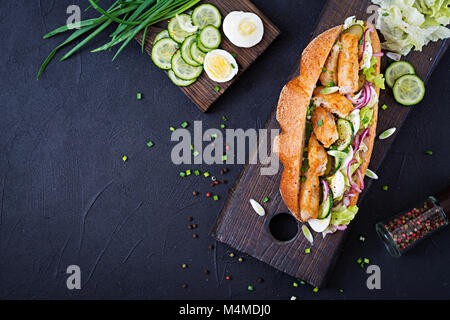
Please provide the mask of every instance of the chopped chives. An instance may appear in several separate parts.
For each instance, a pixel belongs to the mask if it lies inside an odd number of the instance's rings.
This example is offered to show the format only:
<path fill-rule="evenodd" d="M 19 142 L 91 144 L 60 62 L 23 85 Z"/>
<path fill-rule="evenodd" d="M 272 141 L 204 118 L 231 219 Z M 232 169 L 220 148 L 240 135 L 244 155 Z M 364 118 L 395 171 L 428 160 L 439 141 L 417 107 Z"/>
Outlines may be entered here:
<path fill-rule="evenodd" d="M 388 190 L 388 186 L 386 185 L 385 184 L 382 188 L 383 191 L 387 191 Z"/>
<path fill-rule="evenodd" d="M 368 264 L 370 261 L 368 258 L 364 258 L 364 263 Z"/>
<path fill-rule="evenodd" d="M 204 174 L 204 178 L 205 176 L 206 178 L 210 176 L 209 172 L 205 172 Z"/>
<path fill-rule="evenodd" d="M 198 176 L 200 175 L 200 171 L 199 170 L 195 170 L 194 173 L 197 177 Z"/>
<path fill-rule="evenodd" d="M 359 264 L 361 264 L 362 260 L 361 258 L 358 258 L 356 262 Z"/>
<path fill-rule="evenodd" d="M 150 147 L 151 147 L 155 144 L 151 141 L 149 141 L 148 143 L 147 141 L 147 146 Z"/>
<path fill-rule="evenodd" d="M 124 163 L 125 162 L 129 159 L 128 158 L 125 154 L 122 159 Z"/>
<path fill-rule="evenodd" d="M 388 108 L 386 104 L 382 104 L 384 105 L 381 107 L 384 111 L 385 110 Z"/>
<path fill-rule="evenodd" d="M 254 289 L 254 287 L 250 285 L 248 287 L 248 291 L 253 291 Z"/>
<path fill-rule="evenodd" d="M 222 120 L 225 121 L 227 121 L 227 118 L 224 116 L 222 116 Z"/>
<path fill-rule="evenodd" d="M 307 284 L 303 281 L 303 280 L 299 282 L 303 285 Z"/>
<path fill-rule="evenodd" d="M 298 283 L 294 282 L 293 285 L 294 287 L 298 287 Z"/>
<path fill-rule="evenodd" d="M 227 155 L 222 155 L 222 161 L 226 161 L 227 159 Z"/>
<path fill-rule="evenodd" d="M 305 182 L 306 181 L 306 177 L 304 176 L 302 176 L 300 180 L 302 181 L 300 182 Z"/>
<path fill-rule="evenodd" d="M 215 92 L 219 92 L 220 88 L 219 86 L 215 86 L 214 90 Z"/>
<path fill-rule="evenodd" d="M 424 152 L 428 155 L 433 155 L 433 151 L 429 150 L 430 151 L 426 151 Z"/>
<path fill-rule="evenodd" d="M 313 290 L 314 293 L 315 291 L 315 293 L 319 291 L 319 290 L 316 286 Z"/>
<path fill-rule="evenodd" d="M 190 148 L 190 150 L 194 150 L 194 145 L 191 145 Z"/>
<path fill-rule="evenodd" d="M 310 250 L 312 249 L 308 248 L 306 250 L 305 248 L 305 253 L 308 254 L 312 251 Z"/>
<path fill-rule="evenodd" d="M 171 126 L 170 128 L 169 126 L 170 131 L 175 131 L 175 128 Z"/>
<path fill-rule="evenodd" d="M 269 200 L 269 196 L 268 198 L 267 196 L 263 198 L 263 203 L 267 203 Z"/>
<path fill-rule="evenodd" d="M 189 168 L 187 171 L 186 169 L 186 174 L 187 176 L 191 175 L 191 171 Z"/>
<path fill-rule="evenodd" d="M 141 100 L 142 98 L 142 94 L 141 93 L 137 93 L 136 98 L 137 96 L 137 100 Z"/>
<path fill-rule="evenodd" d="M 186 173 L 182 171 L 178 174 L 182 177 L 185 177 L 186 175 Z"/>
<path fill-rule="evenodd" d="M 185 121 L 181 124 L 182 129 L 183 128 L 184 128 L 188 127 L 189 123 Z"/>
<path fill-rule="evenodd" d="M 318 127 L 322 126 L 323 122 L 323 120 L 321 119 L 317 122 L 317 126 L 320 126 Z"/>
<path fill-rule="evenodd" d="M 220 128 L 224 129 L 226 127 L 225 124 L 220 124 Z"/>
<path fill-rule="evenodd" d="M 217 195 L 214 195 L 213 198 L 216 202 L 219 198 Z"/>
<path fill-rule="evenodd" d="M 195 157 L 199 155 L 199 153 L 196 149 L 193 153 L 194 158 Z"/>
<path fill-rule="evenodd" d="M 231 54 L 234 58 L 238 55 L 236 53 L 231 53 Z"/>

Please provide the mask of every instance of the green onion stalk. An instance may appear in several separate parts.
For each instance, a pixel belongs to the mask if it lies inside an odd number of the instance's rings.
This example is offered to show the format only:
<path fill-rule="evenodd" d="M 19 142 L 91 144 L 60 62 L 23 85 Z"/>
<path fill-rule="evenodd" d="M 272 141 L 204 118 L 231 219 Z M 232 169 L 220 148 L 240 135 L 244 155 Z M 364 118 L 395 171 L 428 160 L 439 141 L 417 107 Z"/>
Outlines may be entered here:
<path fill-rule="evenodd" d="M 117 24 L 116 30 L 110 34 L 111 41 L 91 51 L 96 52 L 108 50 L 119 44 L 122 44 L 112 58 L 113 62 L 127 45 L 139 32 L 143 30 L 143 34 L 141 50 L 144 51 L 145 38 L 148 28 L 156 23 L 173 17 L 189 9 L 202 0 L 120 0 L 116 1 L 106 10 L 99 5 L 100 0 L 88 0 L 90 5 L 85 11 L 92 8 L 101 14 L 98 18 L 87 19 L 80 22 L 64 25 L 44 35 L 43 38 L 46 39 L 58 34 L 68 31 L 73 31 L 69 37 L 52 51 L 42 64 L 37 75 L 38 80 L 48 64 L 59 50 L 66 45 L 83 36 L 85 37 L 79 42 L 59 60 L 64 61 L 84 46 L 96 36 L 113 23 Z"/>

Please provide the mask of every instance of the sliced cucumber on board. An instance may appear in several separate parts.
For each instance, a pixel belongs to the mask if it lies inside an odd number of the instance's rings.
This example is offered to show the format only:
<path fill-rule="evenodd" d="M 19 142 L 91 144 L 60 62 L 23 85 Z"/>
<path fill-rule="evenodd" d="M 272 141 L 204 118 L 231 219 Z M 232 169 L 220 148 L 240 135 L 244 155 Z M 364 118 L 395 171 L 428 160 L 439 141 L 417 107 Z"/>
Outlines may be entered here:
<path fill-rule="evenodd" d="M 208 25 L 201 30 L 198 36 L 198 39 L 201 43 L 202 47 L 209 49 L 215 49 L 219 47 L 221 42 L 221 35 L 219 30 L 215 27 L 211 25 Z"/>
<path fill-rule="evenodd" d="M 191 50 L 191 57 L 197 62 L 203 65 L 206 54 L 199 49 L 197 43 L 197 41 L 194 41 L 191 45 L 190 52 Z"/>
<path fill-rule="evenodd" d="M 191 54 L 191 46 L 195 41 L 196 43 L 196 35 L 191 35 L 186 38 L 183 43 L 181 47 L 181 55 L 184 61 L 188 64 L 194 66 L 199 66 L 202 64 L 193 59 L 193 58 Z"/>
<path fill-rule="evenodd" d="M 159 32 L 155 37 L 153 41 L 153 43 L 155 43 L 160 40 L 164 38 L 169 38 L 169 34 L 167 30 L 162 30 L 164 31 Z"/>
<path fill-rule="evenodd" d="M 168 32 L 170 37 L 177 42 L 181 44 L 185 39 L 185 38 L 189 36 L 194 33 L 187 32 L 182 29 L 176 16 L 175 18 L 174 16 L 169 22 L 168 27 Z M 178 18 L 184 20 L 184 21 L 188 21 L 192 18 L 188 15 L 186 14 L 179 14 Z"/>
<path fill-rule="evenodd" d="M 172 69 L 167 72 L 170 79 L 175 85 L 180 86 L 188 86 L 194 83 L 197 79 L 197 78 L 190 80 L 184 80 L 176 76 Z"/>
<path fill-rule="evenodd" d="M 198 39 L 197 44 L 199 50 L 205 53 L 207 53 L 213 50 L 214 49 L 211 49 L 204 47 L 200 41 L 199 40 L 198 38 L 197 41 Z"/>
<path fill-rule="evenodd" d="M 222 21 L 222 17 L 218 9 L 214 6 L 210 4 L 202 4 L 194 9 L 192 13 L 192 23 L 200 28 L 204 28 L 208 25 L 212 25 L 219 29 Z"/>
<path fill-rule="evenodd" d="M 180 50 L 178 50 L 173 56 L 171 62 L 171 68 L 177 77 L 178 77 L 184 80 L 191 80 L 195 79 L 200 76 L 203 70 L 203 66 L 192 66 L 188 64 L 182 59 Z"/>
<path fill-rule="evenodd" d="M 167 70 L 171 68 L 171 61 L 174 54 L 178 50 L 178 45 L 173 39 L 169 38 L 164 38 L 153 44 L 152 51 L 151 57 L 156 66 L 162 69 Z"/>

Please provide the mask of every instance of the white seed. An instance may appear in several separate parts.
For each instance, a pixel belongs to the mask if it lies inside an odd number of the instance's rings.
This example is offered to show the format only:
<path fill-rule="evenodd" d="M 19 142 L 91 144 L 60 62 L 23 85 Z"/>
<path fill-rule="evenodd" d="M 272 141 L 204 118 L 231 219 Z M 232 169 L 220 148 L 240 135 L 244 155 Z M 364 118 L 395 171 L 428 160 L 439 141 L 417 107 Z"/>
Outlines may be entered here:
<path fill-rule="evenodd" d="M 265 215 L 265 211 L 263 207 L 256 201 L 254 199 L 250 199 L 250 203 L 255 211 L 258 215 L 263 216 Z"/>

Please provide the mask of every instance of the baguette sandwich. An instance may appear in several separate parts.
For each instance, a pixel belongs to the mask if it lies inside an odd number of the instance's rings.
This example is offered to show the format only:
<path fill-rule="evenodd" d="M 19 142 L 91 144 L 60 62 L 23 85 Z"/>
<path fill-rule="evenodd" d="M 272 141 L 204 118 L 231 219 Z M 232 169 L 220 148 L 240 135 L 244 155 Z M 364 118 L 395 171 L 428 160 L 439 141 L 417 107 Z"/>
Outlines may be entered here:
<path fill-rule="evenodd" d="M 384 87 L 384 79 L 380 71 L 380 41 L 374 26 L 350 16 L 343 24 L 328 30 L 316 37 L 303 51 L 300 64 L 300 74 L 285 85 L 280 94 L 276 117 L 282 131 L 274 140 L 274 151 L 284 165 L 280 185 L 280 191 L 283 199 L 291 213 L 301 222 L 308 222 L 315 232 L 332 233 L 346 228 L 358 211 L 357 202 L 359 195 L 364 189 L 364 176 L 368 167 L 376 133 L 379 90 Z"/>

